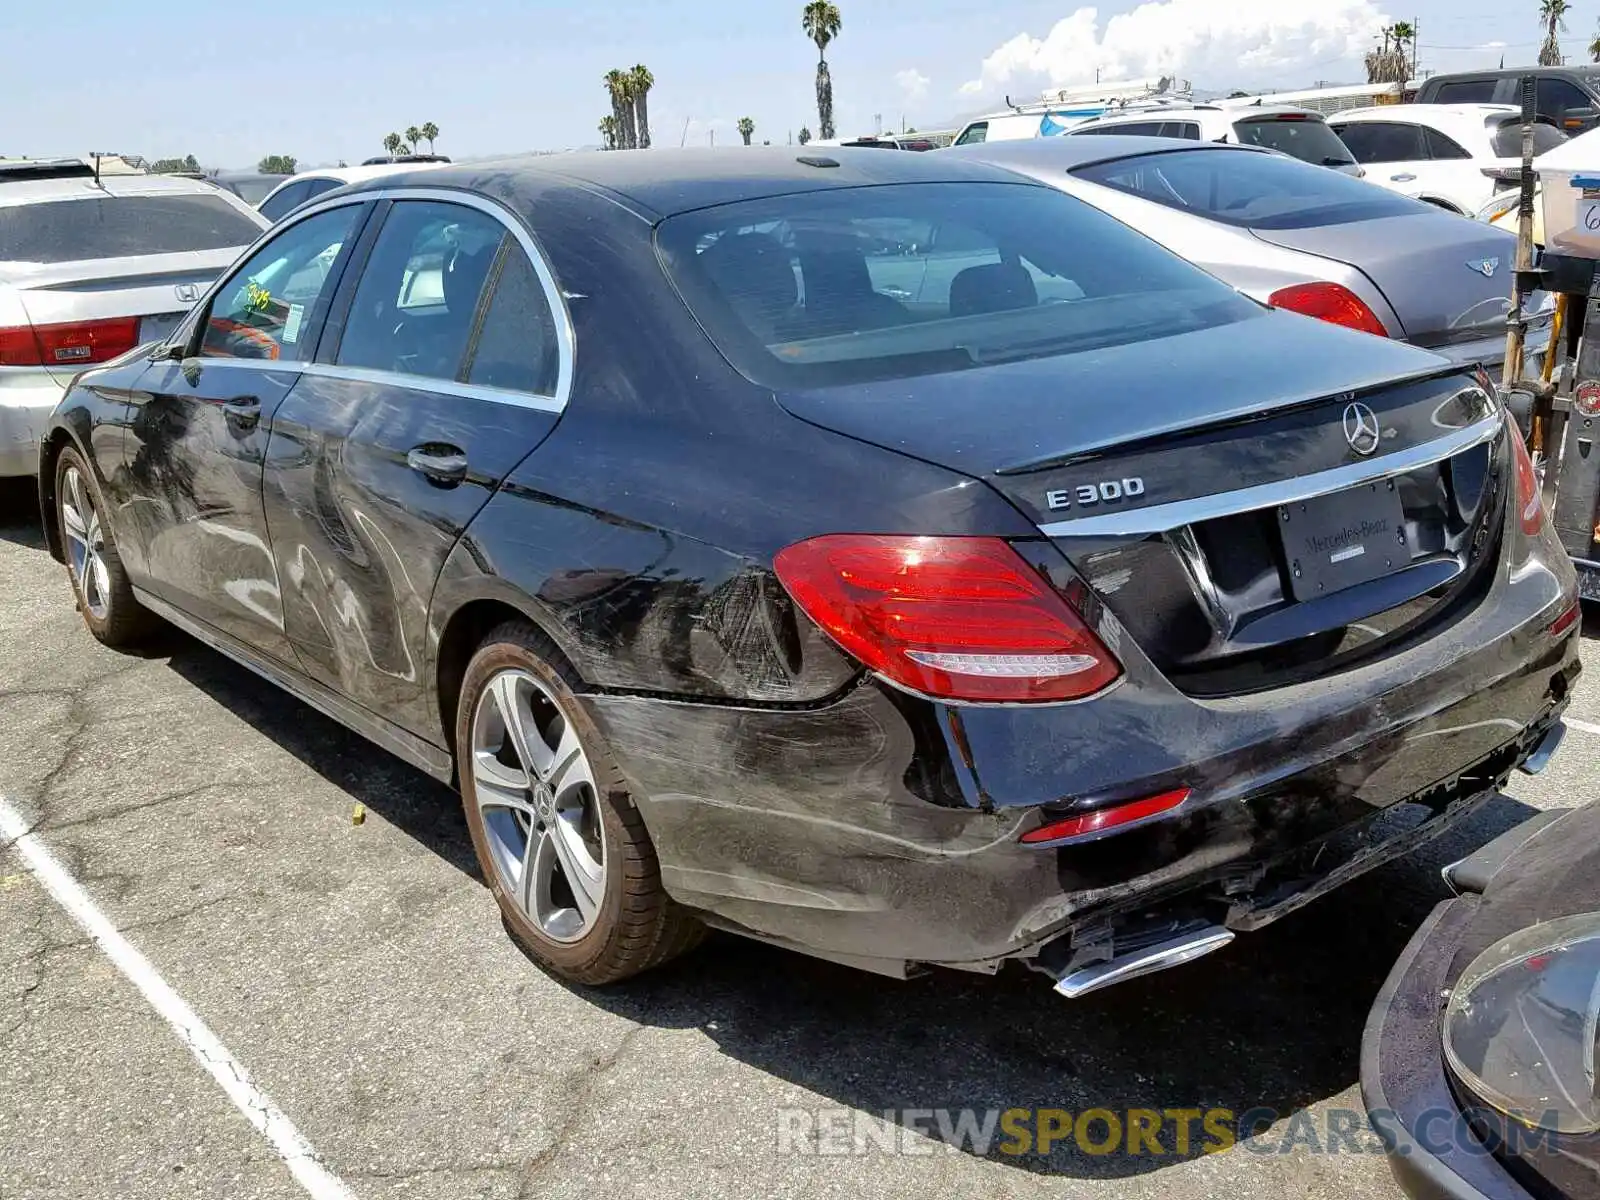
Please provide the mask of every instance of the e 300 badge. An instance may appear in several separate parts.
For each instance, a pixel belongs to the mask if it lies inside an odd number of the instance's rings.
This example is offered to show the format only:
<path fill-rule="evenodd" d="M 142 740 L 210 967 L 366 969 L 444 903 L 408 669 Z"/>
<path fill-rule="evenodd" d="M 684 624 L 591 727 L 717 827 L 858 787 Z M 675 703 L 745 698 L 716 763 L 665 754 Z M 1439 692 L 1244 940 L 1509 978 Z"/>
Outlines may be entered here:
<path fill-rule="evenodd" d="M 1075 488 L 1053 490 L 1046 492 L 1046 502 L 1050 510 L 1057 511 L 1071 508 L 1075 502 L 1079 507 L 1088 507 L 1142 496 L 1146 493 L 1144 481 L 1139 476 L 1117 480 L 1107 480 L 1094 484 L 1082 485 Z"/>

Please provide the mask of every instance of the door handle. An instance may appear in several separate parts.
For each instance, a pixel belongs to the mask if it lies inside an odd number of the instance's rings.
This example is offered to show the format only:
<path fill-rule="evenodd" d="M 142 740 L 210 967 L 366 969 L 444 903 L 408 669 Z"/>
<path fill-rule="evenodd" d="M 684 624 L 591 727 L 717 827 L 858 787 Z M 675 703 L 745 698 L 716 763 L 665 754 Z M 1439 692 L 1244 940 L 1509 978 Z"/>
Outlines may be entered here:
<path fill-rule="evenodd" d="M 224 418 L 231 427 L 242 432 L 253 430 L 260 421 L 261 407 L 259 399 L 253 396 L 242 396 L 223 402 L 221 406 Z"/>
<path fill-rule="evenodd" d="M 1406 173 L 1391 175 L 1390 180 L 1394 182 L 1414 182 L 1417 178 L 1414 174 Z"/>
<path fill-rule="evenodd" d="M 426 443 L 410 450 L 407 455 L 407 465 L 424 476 L 436 486 L 453 487 L 461 483 L 467 476 L 469 464 L 465 452 L 453 445 L 437 443 Z"/>

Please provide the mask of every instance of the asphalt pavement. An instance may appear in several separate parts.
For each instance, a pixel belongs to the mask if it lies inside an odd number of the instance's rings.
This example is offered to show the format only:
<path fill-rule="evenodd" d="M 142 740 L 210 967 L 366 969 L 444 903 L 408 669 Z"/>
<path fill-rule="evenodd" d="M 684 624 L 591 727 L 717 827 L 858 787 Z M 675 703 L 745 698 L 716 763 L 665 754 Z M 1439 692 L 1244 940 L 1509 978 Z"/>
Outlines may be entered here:
<path fill-rule="evenodd" d="M 0 488 L 0 802 L 33 829 L 27 844 L 0 849 L 0 1198 L 304 1198 L 309 1187 L 284 1158 L 285 1128 L 313 1149 L 335 1195 L 361 1197 L 962 1197 L 1397 1197 L 1370 1139 L 1331 1136 L 1354 1123 L 1359 1037 L 1370 1004 L 1398 951 L 1444 891 L 1438 868 L 1541 809 L 1585 802 L 1600 783 L 1600 685 L 1586 674 L 1570 714 L 1581 722 L 1544 776 L 1524 777 L 1449 837 L 1196 964 L 1069 1003 L 1025 971 L 992 979 L 940 972 L 903 984 L 722 936 L 670 967 L 608 991 L 573 989 L 544 974 L 513 947 L 481 882 L 455 795 L 182 634 L 136 657 L 99 647 L 76 616 L 63 570 L 45 552 L 28 489 Z M 1007 1109 L 1031 1136 L 1096 1108 L 1127 1124 L 1136 1109 L 1163 1114 L 1155 1142 L 1107 1150 L 1107 1121 L 1023 1153 L 1003 1122 L 986 1147 L 949 1130 Z M 1278 1114 L 1257 1138 L 1216 1152 L 1197 1119 L 1185 1148 L 1169 1111 Z M 149 972 L 128 969 L 46 886 L 41 853 Z M 200 1053 L 160 987 L 226 1049 L 225 1069 Z M 276 1106 L 279 1122 L 264 1121 L 238 1089 Z"/>

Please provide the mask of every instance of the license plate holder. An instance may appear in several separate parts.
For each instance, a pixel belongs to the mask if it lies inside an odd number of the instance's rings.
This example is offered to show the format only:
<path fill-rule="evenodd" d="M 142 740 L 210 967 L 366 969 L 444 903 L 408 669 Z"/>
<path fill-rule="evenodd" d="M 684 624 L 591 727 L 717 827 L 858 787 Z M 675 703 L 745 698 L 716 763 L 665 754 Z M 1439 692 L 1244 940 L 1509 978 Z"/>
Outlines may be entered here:
<path fill-rule="evenodd" d="M 1391 481 L 1379 481 L 1278 507 L 1278 525 L 1290 571 L 1291 591 L 1295 601 L 1307 601 L 1373 580 L 1409 565 L 1411 556 L 1400 495 Z"/>

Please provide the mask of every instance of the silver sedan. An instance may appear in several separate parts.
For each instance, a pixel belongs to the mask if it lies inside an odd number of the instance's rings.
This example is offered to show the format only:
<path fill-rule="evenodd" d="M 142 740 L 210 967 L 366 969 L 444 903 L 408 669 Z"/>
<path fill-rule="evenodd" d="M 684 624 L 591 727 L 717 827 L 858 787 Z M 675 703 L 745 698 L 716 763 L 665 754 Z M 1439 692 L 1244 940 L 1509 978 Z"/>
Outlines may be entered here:
<path fill-rule="evenodd" d="M 1261 302 L 1419 345 L 1464 365 L 1497 365 L 1503 360 L 1515 246 L 1513 235 L 1346 176 L 1258 148 L 1157 138 L 1101 136 L 1006 142 L 937 151 L 978 158 L 1043 181 L 1092 204 Z M 1550 298 L 1536 294 L 1529 348 L 1536 352 L 1548 338 Z"/>

